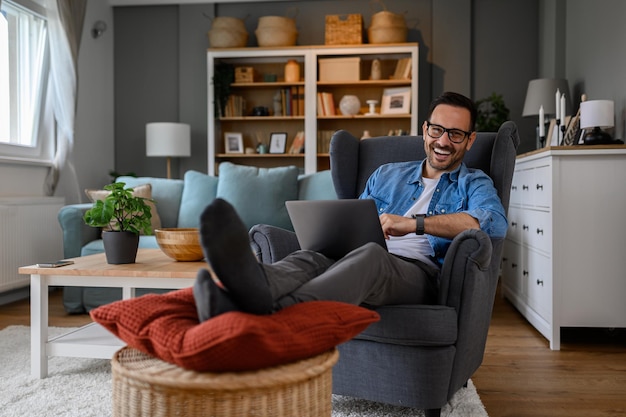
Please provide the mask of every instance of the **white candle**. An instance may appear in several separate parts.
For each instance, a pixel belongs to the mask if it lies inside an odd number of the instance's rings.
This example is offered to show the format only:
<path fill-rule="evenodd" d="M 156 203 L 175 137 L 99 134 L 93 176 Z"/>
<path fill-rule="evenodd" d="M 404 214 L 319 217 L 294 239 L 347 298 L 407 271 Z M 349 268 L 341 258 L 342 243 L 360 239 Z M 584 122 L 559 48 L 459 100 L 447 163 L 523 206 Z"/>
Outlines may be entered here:
<path fill-rule="evenodd" d="M 539 136 L 544 138 L 545 134 L 545 118 L 543 105 L 540 106 L 539 115 Z"/>
<path fill-rule="evenodd" d="M 558 88 L 555 95 L 555 118 L 558 119 L 559 119 L 560 115 L 560 92 Z"/>
<path fill-rule="evenodd" d="M 566 110 L 565 94 L 562 94 L 560 101 L 560 112 L 561 110 L 560 117 L 562 122 L 560 123 L 565 124 Z"/>

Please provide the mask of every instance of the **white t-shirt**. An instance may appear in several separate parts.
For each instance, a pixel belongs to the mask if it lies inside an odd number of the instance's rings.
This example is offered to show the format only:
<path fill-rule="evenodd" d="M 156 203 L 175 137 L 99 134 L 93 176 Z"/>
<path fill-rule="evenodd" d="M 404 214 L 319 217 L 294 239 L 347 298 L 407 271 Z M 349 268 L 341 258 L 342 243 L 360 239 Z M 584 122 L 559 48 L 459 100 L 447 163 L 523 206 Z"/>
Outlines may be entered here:
<path fill-rule="evenodd" d="M 426 236 L 427 235 L 417 235 L 413 232 L 403 236 L 390 236 L 386 243 L 390 253 L 413 259 L 417 259 L 437 266 L 429 256 L 434 255 L 433 250 Z M 428 207 L 438 183 L 439 179 L 422 178 L 424 189 L 418 200 L 415 203 L 403 216 L 410 217 L 415 214 L 423 214 L 427 213 Z"/>

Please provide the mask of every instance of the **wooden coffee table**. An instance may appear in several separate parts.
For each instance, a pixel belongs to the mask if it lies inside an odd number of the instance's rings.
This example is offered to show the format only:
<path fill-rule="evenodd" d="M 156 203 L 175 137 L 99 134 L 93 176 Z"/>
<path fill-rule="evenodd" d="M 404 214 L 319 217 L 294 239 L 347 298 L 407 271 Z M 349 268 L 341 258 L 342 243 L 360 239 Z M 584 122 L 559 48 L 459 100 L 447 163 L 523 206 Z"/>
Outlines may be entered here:
<path fill-rule="evenodd" d="M 58 268 L 40 268 L 35 265 L 18 268 L 20 274 L 31 274 L 31 375 L 36 378 L 45 378 L 48 373 L 48 356 L 61 356 L 111 359 L 116 351 L 126 344 L 97 323 L 91 323 L 69 333 L 48 340 L 48 298 L 50 286 L 111 287 L 122 288 L 124 299 L 134 297 L 136 288 L 177 289 L 185 288 L 193 285 L 199 269 L 207 267 L 205 262 L 177 262 L 167 256 L 159 249 L 139 249 L 136 262 L 132 264 L 115 265 L 107 264 L 104 253 L 82 257 L 73 258 L 74 264 Z"/>

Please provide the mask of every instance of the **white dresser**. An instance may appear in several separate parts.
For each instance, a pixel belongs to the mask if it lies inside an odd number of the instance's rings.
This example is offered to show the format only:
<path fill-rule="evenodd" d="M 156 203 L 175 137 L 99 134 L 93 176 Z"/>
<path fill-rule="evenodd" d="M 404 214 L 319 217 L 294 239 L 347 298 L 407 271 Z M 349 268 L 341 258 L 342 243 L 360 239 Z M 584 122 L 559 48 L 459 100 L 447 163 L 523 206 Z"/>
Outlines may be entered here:
<path fill-rule="evenodd" d="M 503 251 L 502 276 L 502 292 L 538 331 L 549 340 L 551 349 L 560 350 L 560 328 L 565 327 L 595 327 L 612 328 L 626 327 L 626 146 L 577 146 L 573 147 L 552 147 L 518 156 L 513 180 L 509 212 L 509 228 Z"/>

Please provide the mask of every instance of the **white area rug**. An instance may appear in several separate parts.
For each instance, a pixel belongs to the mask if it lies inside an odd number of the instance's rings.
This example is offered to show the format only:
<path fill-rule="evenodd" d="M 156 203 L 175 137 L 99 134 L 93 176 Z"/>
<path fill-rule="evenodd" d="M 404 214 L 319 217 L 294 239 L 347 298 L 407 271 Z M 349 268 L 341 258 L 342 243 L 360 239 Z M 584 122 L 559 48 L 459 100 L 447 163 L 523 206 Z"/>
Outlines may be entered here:
<path fill-rule="evenodd" d="M 32 378 L 30 374 L 30 328 L 23 326 L 10 326 L 0 332 L 0 379 L 2 386 L 0 390 L 0 417 L 36 417 L 43 416 L 70 417 L 104 417 L 111 416 L 111 369 L 109 360 L 56 357 L 49 359 L 49 377 L 41 380 Z M 408 408 L 390 406 L 347 397 L 333 396 L 333 417 L 423 417 L 422 411 Z M 468 388 L 460 390 L 453 399 L 442 411 L 442 417 L 488 417 L 471 381 Z M 67 329 L 51 328 L 50 335 L 56 335 L 67 331 Z"/>

